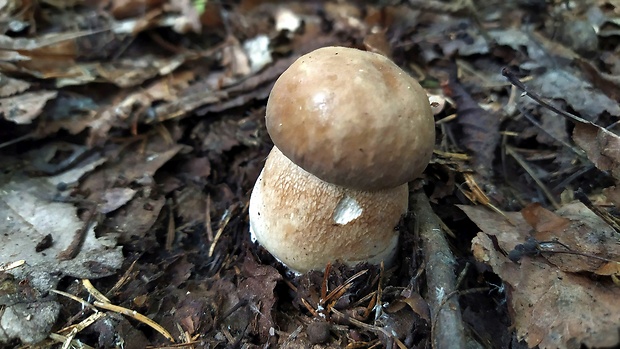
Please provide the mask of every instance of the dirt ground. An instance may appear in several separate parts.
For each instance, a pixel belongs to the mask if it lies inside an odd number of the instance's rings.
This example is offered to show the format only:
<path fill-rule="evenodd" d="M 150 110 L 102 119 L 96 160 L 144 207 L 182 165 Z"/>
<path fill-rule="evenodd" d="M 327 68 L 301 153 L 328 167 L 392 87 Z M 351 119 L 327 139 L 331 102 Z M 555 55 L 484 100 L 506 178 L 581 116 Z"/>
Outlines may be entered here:
<path fill-rule="evenodd" d="M 120 0 L 0 0 L 0 289 L 0 348 L 620 348 L 620 160 L 620 3 L 614 0 L 410 1 Z M 421 177 L 409 184 L 409 211 L 395 228 L 401 234 L 394 266 L 327 264 L 325 270 L 295 275 L 250 238 L 248 212 L 250 193 L 273 145 L 265 126 L 265 105 L 275 80 L 300 56 L 324 46 L 352 47 L 385 55 L 418 81 L 428 94 L 435 121 L 436 138 L 432 160 Z"/>

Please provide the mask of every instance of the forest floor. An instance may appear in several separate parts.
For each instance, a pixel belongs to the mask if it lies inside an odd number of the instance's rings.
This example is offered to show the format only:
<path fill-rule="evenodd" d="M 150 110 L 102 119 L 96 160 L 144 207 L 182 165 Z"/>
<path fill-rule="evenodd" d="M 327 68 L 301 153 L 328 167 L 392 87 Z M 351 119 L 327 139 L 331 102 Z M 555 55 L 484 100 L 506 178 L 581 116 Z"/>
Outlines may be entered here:
<path fill-rule="evenodd" d="M 616 0 L 410 1 L 268 1 L 16 0 L 0 4 L 0 347 L 15 348 L 477 348 L 548 348 L 619 347 L 620 340 L 620 166 L 620 4 Z M 329 265 L 325 271 L 293 275 L 261 247 L 249 241 L 247 201 L 272 145 L 264 121 L 266 100 L 276 79 L 296 58 L 315 49 L 336 44 L 384 54 L 419 81 L 429 95 L 435 118 L 437 135 L 433 158 L 421 179 L 411 183 L 410 213 L 402 219 L 399 259 L 393 267 Z M 452 261 L 436 269 L 435 253 Z"/>

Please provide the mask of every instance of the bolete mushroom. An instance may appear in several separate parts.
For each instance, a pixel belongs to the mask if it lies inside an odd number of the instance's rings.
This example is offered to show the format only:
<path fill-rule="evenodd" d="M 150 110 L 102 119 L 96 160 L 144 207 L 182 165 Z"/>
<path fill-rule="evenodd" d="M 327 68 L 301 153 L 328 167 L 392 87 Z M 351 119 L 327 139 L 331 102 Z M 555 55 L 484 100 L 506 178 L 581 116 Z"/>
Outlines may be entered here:
<path fill-rule="evenodd" d="M 307 171 L 328 182 L 356 189 L 373 190 L 395 187 L 416 179 L 426 167 L 431 157 L 435 138 L 434 121 L 426 93 L 419 83 L 390 60 L 379 54 L 343 47 L 326 47 L 318 49 L 299 58 L 278 78 L 269 96 L 266 111 L 266 126 L 273 142 L 293 162 Z"/>
<path fill-rule="evenodd" d="M 398 232 L 395 228 L 408 206 L 408 184 L 377 191 L 365 191 L 350 189 L 323 181 L 295 164 L 274 147 L 268 157 L 264 168 L 255 185 L 251 196 L 249 212 L 251 235 L 277 259 L 294 271 L 302 273 L 311 270 L 322 270 L 328 262 L 338 260 L 350 265 L 362 262 L 391 264 L 398 242 Z"/>
<path fill-rule="evenodd" d="M 258 242 L 288 267 L 297 272 L 324 268 L 328 262 L 339 260 L 347 264 L 392 262 L 398 241 L 397 226 L 401 217 L 407 210 L 408 182 L 418 177 L 427 165 L 432 154 L 435 135 L 433 117 L 426 93 L 419 84 L 391 61 L 378 54 L 342 47 L 325 47 L 298 58 L 277 80 L 267 101 L 266 124 L 275 145 L 255 186 L 250 201 L 250 232 Z"/>

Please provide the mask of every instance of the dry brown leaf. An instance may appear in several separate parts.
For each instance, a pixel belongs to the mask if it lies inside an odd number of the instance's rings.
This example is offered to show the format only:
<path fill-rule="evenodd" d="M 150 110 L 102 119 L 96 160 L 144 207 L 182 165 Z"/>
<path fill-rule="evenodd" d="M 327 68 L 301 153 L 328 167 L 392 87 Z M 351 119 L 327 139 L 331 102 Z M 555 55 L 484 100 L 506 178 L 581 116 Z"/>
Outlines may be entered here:
<path fill-rule="evenodd" d="M 44 106 L 50 100 L 56 98 L 58 91 L 47 91 L 43 90 L 36 92 L 30 92 L 15 96 L 3 98 L 0 99 L 0 112 L 4 118 L 17 124 L 29 124 L 41 113 Z"/>
<path fill-rule="evenodd" d="M 189 87 L 190 81 L 194 79 L 195 75 L 193 71 L 179 71 L 181 72 L 172 73 L 157 80 L 144 89 L 140 89 L 126 97 L 114 107 L 115 116 L 119 119 L 126 119 L 132 116 L 137 117 L 142 116 L 155 102 L 160 101 L 172 102 L 179 98 L 177 94 Z"/>
<path fill-rule="evenodd" d="M 11 78 L 1 73 L 0 74 L 0 97 L 6 97 L 14 95 L 18 93 L 21 93 L 27 90 L 31 85 L 31 84 L 23 80 Z"/>
<path fill-rule="evenodd" d="M 103 201 L 103 196 L 109 185 L 109 178 L 123 178 L 124 183 L 130 183 L 134 182 L 144 184 L 147 186 L 151 183 L 156 171 L 178 153 L 184 146 L 176 144 L 174 145 L 167 144 L 165 140 L 159 137 L 149 137 L 146 145 L 142 144 L 145 148 L 140 148 L 138 143 L 135 147 L 129 147 L 121 154 L 114 154 L 109 156 L 115 157 L 116 161 L 107 165 L 88 176 L 81 184 L 82 189 L 91 192 L 89 200 L 99 203 Z"/>
<path fill-rule="evenodd" d="M 570 223 L 568 219 L 561 217 L 550 211 L 545 209 L 538 203 L 527 205 L 521 212 L 523 217 L 537 232 L 559 231 L 567 228 Z"/>
<path fill-rule="evenodd" d="M 620 105 L 595 88 L 588 82 L 566 70 L 556 69 L 548 71 L 542 75 L 532 80 L 529 84 L 533 91 L 538 91 L 540 95 L 546 98 L 559 100 L 563 100 L 583 118 L 592 121 L 596 121 L 601 114 L 607 113 L 613 116 L 620 116 Z"/>
<path fill-rule="evenodd" d="M 99 212 L 106 214 L 114 211 L 124 205 L 128 202 L 133 198 L 137 191 L 133 189 L 129 188 L 111 188 L 107 189 L 103 195 L 103 202 L 98 208 Z"/>
<path fill-rule="evenodd" d="M 190 54 L 181 54 L 168 58 L 162 58 L 146 54 L 137 59 L 128 59 L 109 62 L 99 64 L 96 68 L 97 75 L 98 75 L 120 87 L 129 87 L 136 86 L 147 80 L 155 77 L 159 75 L 164 76 L 172 72 L 182 64 L 192 55 Z"/>
<path fill-rule="evenodd" d="M 207 204 L 207 196 L 199 185 L 190 182 L 180 190 L 174 192 L 175 204 L 175 209 L 178 216 L 183 218 L 184 221 L 189 223 L 204 222 L 206 213 Z"/>
<path fill-rule="evenodd" d="M 605 129 L 592 124 L 582 123 L 575 123 L 575 127 L 573 133 L 573 139 L 577 145 L 585 151 L 590 161 L 599 169 L 605 171 L 610 171 L 612 175 L 616 180 L 620 179 L 620 137 Z"/>
<path fill-rule="evenodd" d="M 42 56 L 38 59 L 53 56 L 66 56 L 71 57 L 75 55 L 75 39 L 92 34 L 90 31 L 75 31 L 77 32 L 57 33 L 53 33 L 44 35 L 34 38 L 13 38 L 8 36 L 0 35 L 0 48 L 8 51 L 13 50 L 25 55 Z"/>
<path fill-rule="evenodd" d="M 258 264 L 254 258 L 249 256 L 244 259 L 242 270 L 242 274 L 244 278 L 240 283 L 238 289 L 239 297 L 248 301 L 251 307 L 256 307 L 259 311 L 254 320 L 262 336 L 268 337 L 270 329 L 275 325 L 271 312 L 276 302 L 274 291 L 277 282 L 283 278 L 278 271 L 271 266 Z"/>
<path fill-rule="evenodd" d="M 620 260 L 620 238 L 614 229 L 582 203 L 572 203 L 562 207 L 555 213 L 544 208 L 538 204 L 531 204 L 522 210 L 522 214 L 525 219 L 535 230 L 531 235 L 540 242 L 553 241 L 561 242 L 564 246 L 554 243 L 545 244 L 545 250 L 560 251 L 567 251 L 566 247 L 575 252 L 612 260 Z M 582 255 L 559 253 L 544 253 L 544 257 L 563 271 L 570 272 L 580 272 L 584 271 L 595 272 L 608 262 L 603 260 Z"/>
<path fill-rule="evenodd" d="M 3 179 L 4 184 L 0 191 L 4 193 L 0 202 L 0 214 L 4 217 L 2 229 L 4 233 L 0 237 L 0 255 L 4 261 L 25 259 L 30 267 L 38 267 L 47 272 L 55 272 L 59 271 L 67 275 L 85 278 L 94 278 L 99 276 L 98 271 L 90 268 L 88 262 L 95 261 L 108 266 L 108 270 L 103 274 L 107 276 L 113 273 L 115 269 L 120 267 L 122 259 L 120 248 L 114 248 L 116 242 L 110 237 L 98 239 L 95 235 L 94 226 L 87 227 L 86 236 L 77 257 L 70 260 L 57 261 L 56 256 L 68 247 L 72 242 L 75 234 L 87 224 L 77 217 L 76 208 L 71 203 L 55 202 L 50 199 L 56 194 L 56 188 L 44 179 L 34 179 L 17 176 L 9 180 Z M 47 234 L 52 234 L 53 244 L 43 253 L 34 253 L 36 244 Z"/>
<path fill-rule="evenodd" d="M 601 275 L 615 275 L 620 276 L 620 262 L 608 262 L 595 271 L 596 274 Z"/>
<path fill-rule="evenodd" d="M 117 18 L 124 18 L 143 15 L 144 13 L 149 11 L 161 5 L 165 1 L 161 0 L 113 0 L 111 10 L 113 15 Z"/>
<path fill-rule="evenodd" d="M 141 246 L 147 246 L 153 241 L 147 241 L 155 237 L 148 236 L 159 215 L 166 201 L 164 196 L 160 196 L 155 198 L 140 196 L 135 197 L 124 206 L 112 213 L 108 222 L 110 226 L 114 226 L 119 234 L 119 243 L 123 244 L 127 244 L 131 242 L 139 241 Z"/>
<path fill-rule="evenodd" d="M 620 187 L 618 186 L 612 186 L 607 188 L 603 189 L 603 193 L 606 198 L 613 203 L 616 207 L 620 207 Z"/>
<path fill-rule="evenodd" d="M 491 178 L 493 174 L 493 168 L 492 164 L 495 158 L 495 153 L 500 137 L 499 129 L 500 125 L 500 118 L 491 111 L 484 110 L 472 97 L 454 75 L 448 83 L 443 86 L 444 93 L 455 100 L 458 114 L 457 121 L 462 127 L 463 136 L 461 140 L 463 146 L 470 150 L 472 154 L 472 165 L 477 174 L 485 178 Z"/>
<path fill-rule="evenodd" d="M 611 98 L 616 101 L 620 100 L 620 76 L 601 72 L 593 63 L 581 58 L 577 58 L 576 62 L 580 67 L 585 75 L 592 83 L 596 87 L 607 94 Z"/>
<path fill-rule="evenodd" d="M 502 216 L 480 207 L 472 206 L 460 206 L 482 231 L 472 240 L 472 250 L 477 260 L 490 266 L 502 279 L 507 287 L 506 293 L 518 338 L 526 341 L 529 347 L 552 348 L 579 348 L 581 344 L 591 347 L 610 347 L 620 343 L 620 304 L 617 300 L 620 296 L 620 288 L 609 282 L 593 281 L 589 276 L 564 272 L 540 257 L 523 257 L 520 264 L 514 263 L 507 258 L 506 252 L 514 249 L 516 245 L 525 241 L 529 236 L 530 227 L 520 213 L 506 213 L 516 224 L 511 224 Z"/>

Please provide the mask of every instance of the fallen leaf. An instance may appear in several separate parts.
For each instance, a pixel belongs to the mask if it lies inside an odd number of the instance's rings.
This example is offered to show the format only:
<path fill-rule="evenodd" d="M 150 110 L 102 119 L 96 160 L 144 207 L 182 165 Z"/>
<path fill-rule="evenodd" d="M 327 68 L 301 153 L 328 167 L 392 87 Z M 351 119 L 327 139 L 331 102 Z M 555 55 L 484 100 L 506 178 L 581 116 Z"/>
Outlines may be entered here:
<path fill-rule="evenodd" d="M 99 212 L 106 214 L 114 211 L 128 202 L 133 198 L 137 191 L 133 189 L 129 188 L 112 188 L 105 191 L 103 195 L 103 202 L 98 208 Z"/>
<path fill-rule="evenodd" d="M 617 208 L 620 207 L 620 187 L 618 186 L 610 186 L 612 187 L 605 188 L 603 189 L 603 193 L 607 199 L 613 203 Z"/>
<path fill-rule="evenodd" d="M 620 137 L 603 128 L 591 124 L 583 123 L 575 123 L 575 127 L 573 133 L 573 139 L 577 145 L 585 151 L 588 158 L 598 169 L 605 171 L 610 171 L 612 175 L 616 180 L 620 180 Z"/>
<path fill-rule="evenodd" d="M 154 244 L 155 236 L 146 236 L 155 223 L 165 203 L 165 197 L 161 196 L 153 198 L 140 195 L 136 195 L 131 201 L 119 209 L 112 213 L 107 222 L 110 227 L 114 227 L 114 230 L 119 233 L 119 243 L 126 244 L 130 244 L 138 250 L 144 251 Z"/>
<path fill-rule="evenodd" d="M 474 170 L 484 178 L 491 178 L 493 174 L 492 165 L 495 157 L 495 153 L 500 137 L 499 129 L 500 123 L 500 118 L 492 113 L 481 108 L 460 83 L 459 81 L 454 78 L 443 88 L 446 94 L 454 99 L 456 103 L 458 116 L 457 121 L 462 126 L 464 135 L 461 143 L 472 152 L 472 159 Z"/>
<path fill-rule="evenodd" d="M 110 275 L 115 269 L 119 268 L 122 258 L 120 247 L 115 247 L 116 243 L 113 239 L 106 237 L 96 238 L 94 230 L 94 225 L 88 228 L 78 256 L 69 260 L 57 260 L 56 256 L 70 245 L 77 231 L 83 228 L 85 223 L 77 217 L 76 207 L 69 203 L 51 201 L 56 193 L 56 188 L 44 179 L 40 178 L 29 178 L 23 176 L 17 177 L 0 179 L 1 186 L 0 190 L 3 194 L 0 198 L 0 216 L 5 217 L 0 224 L 0 230 L 4 232 L 0 237 L 0 255 L 4 261 L 24 259 L 30 267 L 38 267 L 50 273 L 58 272 L 79 278 L 94 278 L 104 276 L 94 272 L 87 267 L 88 262 L 95 261 L 108 266 Z M 51 234 L 54 242 L 52 246 L 43 253 L 34 253 L 36 245 L 46 234 Z"/>
<path fill-rule="evenodd" d="M 562 231 L 570 225 L 570 220 L 559 216 L 552 212 L 544 208 L 539 203 L 535 203 L 529 205 L 522 209 L 521 213 L 524 219 L 538 232 Z"/>
<path fill-rule="evenodd" d="M 0 97 L 6 97 L 21 93 L 27 90 L 31 85 L 31 84 L 23 80 L 16 79 L 12 78 L 0 73 Z"/>
<path fill-rule="evenodd" d="M 168 283 L 168 285 L 175 288 L 180 288 L 181 284 L 187 281 L 191 275 L 195 265 L 193 263 L 189 262 L 186 255 L 184 255 L 170 265 L 170 273 L 172 276 Z"/>
<path fill-rule="evenodd" d="M 529 84 L 531 89 L 538 92 L 541 96 L 546 98 L 562 100 L 584 118 L 590 121 L 596 121 L 601 114 L 608 113 L 613 116 L 620 116 L 620 105 L 595 88 L 589 82 L 577 77 L 568 71 L 556 69 L 547 72 L 533 79 Z"/>
<path fill-rule="evenodd" d="M 567 273 L 550 264 L 542 257 L 523 257 L 518 264 L 510 261 L 505 253 L 514 249 L 516 245 L 525 241 L 529 235 L 530 227 L 520 213 L 506 213 L 514 225 L 498 214 L 476 206 L 459 206 L 482 231 L 472 240 L 472 250 L 476 259 L 488 265 L 500 276 L 507 287 L 506 294 L 518 338 L 525 340 L 531 349 L 537 345 L 541 348 L 579 348 L 581 344 L 591 347 L 611 347 L 620 343 L 620 334 L 618 330 L 620 321 L 620 288 L 609 282 L 594 281 L 587 275 Z"/>
<path fill-rule="evenodd" d="M 24 343 L 35 343 L 45 339 L 53 326 L 60 311 L 61 305 L 54 301 L 27 302 L 17 295 L 10 294 L 15 298 L 8 304 L 0 298 L 0 304 L 6 307 L 0 317 L 0 343 L 7 343 L 18 337 Z"/>
<path fill-rule="evenodd" d="M 184 330 L 193 335 L 200 327 L 204 327 L 203 321 L 209 311 L 206 304 L 207 300 L 192 294 L 182 298 L 174 314 L 175 319 L 180 323 Z"/>
<path fill-rule="evenodd" d="M 192 224 L 205 222 L 207 196 L 202 189 L 202 188 L 190 182 L 184 187 L 181 190 L 175 191 L 175 209 L 178 216 L 182 217 L 184 221 Z"/>
<path fill-rule="evenodd" d="M 258 264 L 252 257 L 248 256 L 245 260 L 242 267 L 242 274 L 244 278 L 240 283 L 238 287 L 239 297 L 248 301 L 251 305 L 256 306 L 259 310 L 259 315 L 255 320 L 258 326 L 259 332 L 263 338 L 268 338 L 270 329 L 275 326 L 274 320 L 272 316 L 272 309 L 276 302 L 274 291 L 277 282 L 283 278 L 278 271 L 271 266 Z"/>
<path fill-rule="evenodd" d="M 606 275 L 608 276 L 613 275 L 620 276 L 620 262 L 607 262 L 594 272 L 599 275 Z"/>
<path fill-rule="evenodd" d="M 24 290 L 17 288 L 12 291 L 6 289 L 0 298 L 0 307 L 4 308 L 0 315 L 0 342 L 7 342 L 17 338 L 26 343 L 32 343 L 43 339 L 47 336 L 59 313 L 60 305 L 46 296 L 50 290 L 55 288 L 61 276 L 66 275 L 78 278 L 97 278 L 113 274 L 122 265 L 123 257 L 121 247 L 116 247 L 116 241 L 108 236 L 96 237 L 93 224 L 86 228 L 76 256 L 71 259 L 61 260 L 56 258 L 73 243 L 76 234 L 84 229 L 86 223 L 78 218 L 76 207 L 69 203 L 51 201 L 57 191 L 55 186 L 44 178 L 29 178 L 23 173 L 18 176 L 0 175 L 0 216 L 4 217 L 0 222 L 0 261 L 7 262 L 21 260 L 25 260 L 27 264 L 7 271 L 22 285 L 32 285 L 31 297 L 24 298 Z M 51 245 L 36 253 L 38 244 L 51 234 Z"/>
<path fill-rule="evenodd" d="M 557 241 L 565 246 L 555 243 L 544 243 L 545 250 L 562 252 L 567 251 L 567 247 L 573 252 L 585 254 L 610 260 L 620 260 L 620 238 L 613 228 L 602 219 L 580 202 L 566 204 L 555 212 L 547 210 L 539 204 L 532 204 L 525 207 L 522 211 L 523 218 L 535 229 L 531 235 L 539 242 L 550 242 Z M 550 252 L 542 254 L 549 262 L 566 272 L 595 272 L 608 262 L 603 260 L 582 255 Z"/>
<path fill-rule="evenodd" d="M 29 124 L 39 115 L 47 102 L 57 96 L 58 92 L 56 91 L 47 91 L 43 90 L 41 91 L 24 93 L 16 96 L 1 98 L 0 101 L 0 112 L 6 120 L 11 121 L 17 124 Z"/>
<path fill-rule="evenodd" d="M 596 66 L 589 61 L 580 58 L 575 61 L 581 68 L 586 77 L 596 87 L 607 94 L 612 99 L 618 101 L 620 100 L 620 76 L 601 72 Z"/>

